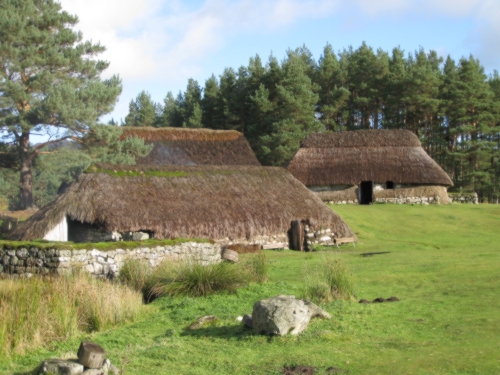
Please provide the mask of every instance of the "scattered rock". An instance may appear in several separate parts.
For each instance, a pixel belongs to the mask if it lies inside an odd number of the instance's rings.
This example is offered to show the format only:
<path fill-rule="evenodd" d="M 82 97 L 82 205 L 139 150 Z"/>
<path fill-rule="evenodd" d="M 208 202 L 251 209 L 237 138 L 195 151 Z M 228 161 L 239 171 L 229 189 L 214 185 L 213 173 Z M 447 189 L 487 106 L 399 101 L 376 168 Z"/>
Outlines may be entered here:
<path fill-rule="evenodd" d="M 243 320 L 243 316 L 238 316 L 236 319 L 236 321 L 242 322 Z"/>
<path fill-rule="evenodd" d="M 42 362 L 39 368 L 38 374 L 66 375 L 78 375 L 82 374 L 84 370 L 84 366 L 76 362 L 75 360 L 50 359 Z"/>
<path fill-rule="evenodd" d="M 188 327 L 189 330 L 195 330 L 200 328 L 203 324 L 214 322 L 218 320 L 215 316 L 210 315 L 208 316 L 204 316 L 199 318 Z"/>
<path fill-rule="evenodd" d="M 77 353 L 78 358 L 78 362 L 85 367 L 89 369 L 99 369 L 103 367 L 106 357 L 106 352 L 102 347 L 95 343 L 87 341 L 82 341 Z"/>
<path fill-rule="evenodd" d="M 253 324 L 252 317 L 250 315 L 246 314 L 243 317 L 242 321 L 245 326 L 249 328 L 253 328 Z"/>
<path fill-rule="evenodd" d="M 298 366 L 296 367 L 285 367 L 283 370 L 282 374 L 285 375 L 293 375 L 300 374 L 307 375 L 311 375 L 315 373 L 315 371 L 314 367 L 308 366 Z"/>
<path fill-rule="evenodd" d="M 371 302 L 365 299 L 361 299 L 360 301 L 359 299 L 359 303 L 366 304 L 372 303 Z"/>
<path fill-rule="evenodd" d="M 316 317 L 331 318 L 331 315 L 310 301 L 295 298 L 295 296 L 289 296 L 281 295 L 259 301 L 254 304 L 252 315 L 252 324 L 255 332 L 273 335 L 278 335 L 282 336 L 288 333 L 295 335 L 305 330 L 311 318 Z"/>
<path fill-rule="evenodd" d="M 119 375 L 119 370 L 116 366 L 112 365 L 110 365 L 109 374 L 112 375 Z"/>
<path fill-rule="evenodd" d="M 385 299 L 381 297 L 379 297 L 375 299 L 374 298 L 373 303 L 381 303 L 385 301 Z"/>

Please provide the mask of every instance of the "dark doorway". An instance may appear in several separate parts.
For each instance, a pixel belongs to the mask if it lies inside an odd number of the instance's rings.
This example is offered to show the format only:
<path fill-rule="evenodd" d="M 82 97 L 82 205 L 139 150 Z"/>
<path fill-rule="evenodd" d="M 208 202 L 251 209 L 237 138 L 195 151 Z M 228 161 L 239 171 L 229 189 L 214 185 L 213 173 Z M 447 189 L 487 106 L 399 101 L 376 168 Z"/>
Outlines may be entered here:
<path fill-rule="evenodd" d="M 393 190 L 395 189 L 395 185 L 393 181 L 387 181 L 386 184 L 386 189 L 390 189 Z"/>
<path fill-rule="evenodd" d="M 361 204 L 371 204 L 373 201 L 373 181 L 362 181 L 359 187 L 359 193 L 360 197 L 359 202 Z"/>

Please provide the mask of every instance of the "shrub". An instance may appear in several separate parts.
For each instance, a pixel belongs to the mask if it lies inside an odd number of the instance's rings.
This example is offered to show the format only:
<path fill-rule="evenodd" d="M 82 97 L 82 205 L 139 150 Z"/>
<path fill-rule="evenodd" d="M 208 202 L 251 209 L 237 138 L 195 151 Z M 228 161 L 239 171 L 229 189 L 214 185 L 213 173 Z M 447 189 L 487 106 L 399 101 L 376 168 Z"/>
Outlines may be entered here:
<path fill-rule="evenodd" d="M 251 264 L 252 272 L 255 281 L 259 283 L 263 283 L 267 282 L 268 278 L 268 263 L 266 255 L 264 252 L 260 252 L 253 257 L 250 264 Z"/>
<path fill-rule="evenodd" d="M 215 264 L 203 265 L 202 263 L 193 261 L 185 261 L 171 262 L 165 261 L 155 270 L 154 277 L 156 282 L 151 291 L 153 295 L 158 296 L 168 295 L 172 296 L 183 295 L 195 297 L 206 296 L 217 292 L 226 291 L 230 293 L 234 292 L 240 287 L 248 283 L 248 274 L 240 266 L 226 262 L 222 262 Z"/>
<path fill-rule="evenodd" d="M 94 279 L 87 275 L 79 275 L 60 277 L 33 277 L 29 279 L 6 279 L 0 280 L 0 344 L 0 351 L 5 354 L 37 348 L 51 341 L 68 339 L 77 335 L 82 331 L 88 332 L 105 329 L 119 323 L 132 320 L 137 317 L 142 310 L 142 302 L 140 294 L 125 286 L 100 280 Z"/>
<path fill-rule="evenodd" d="M 320 267 L 316 269 L 311 274 L 306 267 L 304 294 L 305 298 L 319 302 L 329 302 L 335 299 L 339 299 L 350 300 L 354 293 L 354 285 L 351 273 L 340 257 L 333 254 L 324 256 L 323 261 Z"/>

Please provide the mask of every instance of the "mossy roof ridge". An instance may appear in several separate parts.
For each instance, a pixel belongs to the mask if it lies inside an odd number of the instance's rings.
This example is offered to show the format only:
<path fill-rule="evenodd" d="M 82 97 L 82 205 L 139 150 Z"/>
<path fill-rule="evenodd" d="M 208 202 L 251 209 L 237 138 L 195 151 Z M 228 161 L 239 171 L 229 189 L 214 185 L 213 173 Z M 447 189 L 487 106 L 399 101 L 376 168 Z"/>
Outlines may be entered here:
<path fill-rule="evenodd" d="M 121 138 L 136 137 L 144 139 L 146 144 L 154 145 L 152 151 L 145 157 L 137 159 L 137 164 L 180 165 L 246 165 L 261 166 L 248 142 L 242 133 L 232 130 L 195 129 L 173 128 L 129 127 L 125 127 Z"/>

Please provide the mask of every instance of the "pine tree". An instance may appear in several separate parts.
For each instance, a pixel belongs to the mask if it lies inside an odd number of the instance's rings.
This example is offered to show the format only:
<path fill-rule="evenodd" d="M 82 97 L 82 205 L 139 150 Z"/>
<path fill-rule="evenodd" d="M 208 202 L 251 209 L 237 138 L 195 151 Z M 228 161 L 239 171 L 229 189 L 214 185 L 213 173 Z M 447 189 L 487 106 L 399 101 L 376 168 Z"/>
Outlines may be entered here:
<path fill-rule="evenodd" d="M 159 118 L 158 125 L 160 127 L 182 127 L 182 115 L 179 102 L 174 97 L 170 90 L 164 100 L 164 104 L 163 105 L 161 114 Z"/>
<path fill-rule="evenodd" d="M 125 118 L 124 126 L 147 127 L 152 127 L 157 125 L 160 111 L 158 106 L 152 99 L 150 94 L 145 91 L 141 91 L 138 95 L 135 100 L 131 100 L 129 104 L 129 114 Z"/>
<path fill-rule="evenodd" d="M 342 109 L 346 106 L 350 93 L 342 84 L 341 70 L 339 62 L 331 46 L 327 44 L 320 59 L 315 78 L 316 83 L 319 88 L 319 95 L 318 110 L 320 114 L 320 119 L 326 130 L 331 130 L 335 131 L 342 130 Z"/>
<path fill-rule="evenodd" d="M 201 101 L 202 117 L 202 122 L 206 128 L 216 129 L 216 110 L 217 102 L 219 94 L 219 83 L 216 77 L 212 74 L 210 78 L 206 80 L 205 85 L 203 92 L 203 97 Z"/>
<path fill-rule="evenodd" d="M 182 127 L 197 128 L 202 127 L 201 120 L 202 122 L 202 115 L 200 103 L 201 103 L 201 97 L 202 93 L 201 88 L 196 80 L 189 78 L 186 90 L 183 96 L 182 104 L 180 106 L 183 120 Z"/>
<path fill-rule="evenodd" d="M 291 56 L 284 64 L 283 71 L 283 79 L 280 85 L 277 86 L 278 105 L 276 109 L 277 114 L 276 121 L 272 125 L 270 134 L 265 135 L 261 137 L 262 147 L 262 154 L 266 163 L 273 165 L 281 165 L 291 158 L 298 148 L 300 141 L 312 132 L 324 129 L 323 125 L 315 117 L 315 109 L 318 99 L 318 95 L 314 93 L 312 80 L 306 75 L 307 68 L 302 60 L 295 56 Z"/>
<path fill-rule="evenodd" d="M 45 146 L 73 138 L 80 138 L 91 129 L 99 117 L 111 111 L 121 91 L 121 83 L 119 78 L 115 76 L 107 80 L 100 81 L 100 74 L 108 67 L 109 63 L 93 58 L 105 49 L 102 45 L 89 42 L 82 42 L 82 34 L 73 30 L 78 21 L 77 17 L 61 10 L 60 4 L 52 0 L 3 0 L 0 4 L 0 58 L 2 65 L 0 72 L 0 131 L 6 135 L 6 142 L 11 142 L 14 146 L 19 159 L 20 171 L 20 208 L 33 207 L 32 182 L 33 162 Z M 58 131 L 56 138 L 34 146 L 30 144 L 30 136 L 33 132 L 53 134 Z"/>

